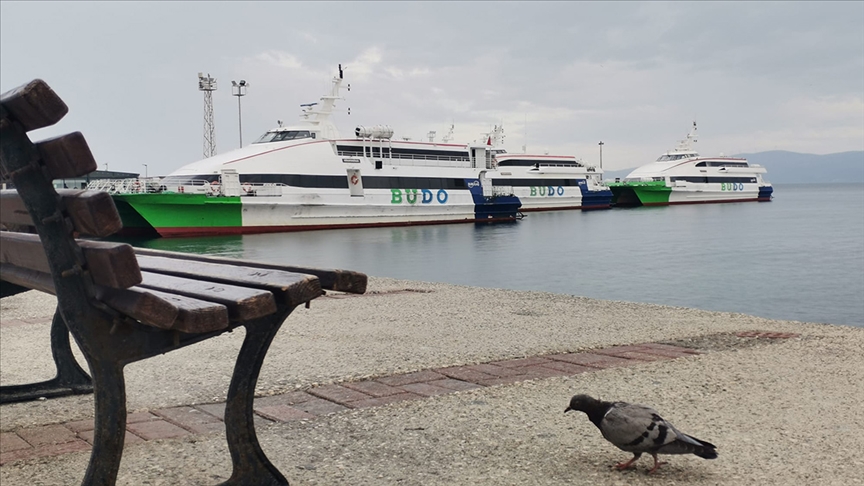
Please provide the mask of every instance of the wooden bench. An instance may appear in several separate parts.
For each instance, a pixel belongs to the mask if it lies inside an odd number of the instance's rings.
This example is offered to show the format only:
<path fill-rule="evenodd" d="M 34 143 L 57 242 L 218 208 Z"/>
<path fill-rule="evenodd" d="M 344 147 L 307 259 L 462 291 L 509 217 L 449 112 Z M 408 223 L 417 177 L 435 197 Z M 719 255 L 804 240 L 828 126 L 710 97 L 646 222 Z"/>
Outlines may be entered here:
<path fill-rule="evenodd" d="M 82 484 L 114 485 L 123 450 L 127 414 L 123 366 L 201 341 L 241 326 L 246 330 L 229 388 L 224 419 L 233 472 L 226 484 L 263 485 L 288 483 L 260 449 L 253 422 L 254 390 L 265 355 L 281 324 L 297 306 L 306 305 L 326 289 L 356 293 L 365 293 L 367 277 L 357 272 L 302 268 L 152 250 L 134 249 L 128 244 L 76 238 L 80 236 L 102 237 L 113 235 L 122 225 L 112 199 L 107 193 L 75 190 L 55 190 L 51 180 L 84 176 L 97 168 L 83 135 L 74 133 L 33 144 L 26 132 L 57 123 L 67 112 L 66 104 L 42 81 L 37 80 L 0 96 L 0 175 L 18 189 L 0 192 L 0 220 L 7 229 L 34 227 L 36 232 L 0 231 L 0 289 L 3 297 L 32 289 L 55 294 L 58 304 L 51 331 L 52 352 L 59 372 L 56 378 L 47 382 L 1 387 L 4 402 L 93 391 L 95 398 L 95 426 L 92 455 Z M 68 336 L 70 332 L 85 357 L 93 380 L 74 360 Z"/>

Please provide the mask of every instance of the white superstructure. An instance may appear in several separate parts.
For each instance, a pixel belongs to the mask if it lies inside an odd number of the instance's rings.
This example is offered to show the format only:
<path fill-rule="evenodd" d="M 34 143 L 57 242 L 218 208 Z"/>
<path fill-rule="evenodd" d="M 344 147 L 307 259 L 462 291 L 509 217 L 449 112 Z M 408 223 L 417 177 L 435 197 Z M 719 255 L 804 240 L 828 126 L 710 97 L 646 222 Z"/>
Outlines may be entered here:
<path fill-rule="evenodd" d="M 297 125 L 275 127 L 248 146 L 183 166 L 165 177 L 154 191 L 153 184 L 125 185 L 141 192 L 157 192 L 149 199 L 126 197 L 127 202 L 162 234 L 213 234 L 208 230 L 197 230 L 186 222 L 178 222 L 178 230 L 166 229 L 146 213 L 161 202 L 155 196 L 167 194 L 188 194 L 234 198 L 242 205 L 242 228 L 233 232 L 247 233 L 335 227 L 414 224 L 515 218 L 524 198 L 534 209 L 582 208 L 582 196 L 590 185 L 608 196 L 605 207 L 610 206 L 611 192 L 593 181 L 588 169 L 570 157 L 532 156 L 540 163 L 535 167 L 505 167 L 513 159 L 501 148 L 493 147 L 491 135 L 484 143 L 442 143 L 395 140 L 393 128 L 385 125 L 362 125 L 355 128 L 351 137 L 343 137 L 333 122 L 332 115 L 342 88 L 343 79 L 341 65 L 338 76 L 333 77 L 331 91 L 318 102 L 302 105 L 301 121 Z"/>

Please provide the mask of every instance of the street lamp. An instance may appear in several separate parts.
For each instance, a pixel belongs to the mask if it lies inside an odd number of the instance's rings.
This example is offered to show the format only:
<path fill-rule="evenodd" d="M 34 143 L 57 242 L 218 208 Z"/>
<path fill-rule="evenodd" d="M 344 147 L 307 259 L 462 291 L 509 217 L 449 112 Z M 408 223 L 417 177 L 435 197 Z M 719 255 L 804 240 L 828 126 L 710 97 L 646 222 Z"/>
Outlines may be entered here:
<path fill-rule="evenodd" d="M 232 80 L 232 95 L 237 96 L 238 100 L 238 123 L 240 139 L 240 146 L 242 149 L 242 125 L 241 106 L 241 102 L 240 98 L 246 94 L 246 90 L 249 85 L 245 80 L 242 80 L 238 83 Z"/>
<path fill-rule="evenodd" d="M 600 163 L 599 165 L 601 170 L 602 168 L 602 147 L 604 144 L 605 143 L 601 141 L 599 142 L 600 152 Z"/>
<path fill-rule="evenodd" d="M 146 164 L 141 164 L 144 166 L 145 170 L 145 180 L 148 176 L 147 175 L 148 165 Z"/>

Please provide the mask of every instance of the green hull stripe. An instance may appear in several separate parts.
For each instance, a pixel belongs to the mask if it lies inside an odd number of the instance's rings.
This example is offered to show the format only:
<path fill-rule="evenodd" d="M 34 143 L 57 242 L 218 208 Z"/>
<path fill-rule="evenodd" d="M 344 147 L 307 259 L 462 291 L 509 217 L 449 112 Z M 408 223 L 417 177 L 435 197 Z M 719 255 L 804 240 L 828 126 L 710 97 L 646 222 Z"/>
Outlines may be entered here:
<path fill-rule="evenodd" d="M 665 181 L 640 181 L 638 182 L 612 182 L 608 184 L 613 193 L 613 202 L 618 202 L 620 196 L 626 197 L 625 193 L 632 192 L 639 200 L 644 205 L 668 204 L 670 195 L 673 190 L 665 185 Z"/>
<path fill-rule="evenodd" d="M 137 212 L 136 216 L 128 215 L 126 211 L 120 213 L 125 227 L 141 227 L 140 218 L 154 228 L 195 227 L 242 227 L 242 204 L 239 197 L 211 197 L 201 194 L 162 193 L 164 194 L 121 194 L 113 196 L 119 209 L 125 203 Z"/>

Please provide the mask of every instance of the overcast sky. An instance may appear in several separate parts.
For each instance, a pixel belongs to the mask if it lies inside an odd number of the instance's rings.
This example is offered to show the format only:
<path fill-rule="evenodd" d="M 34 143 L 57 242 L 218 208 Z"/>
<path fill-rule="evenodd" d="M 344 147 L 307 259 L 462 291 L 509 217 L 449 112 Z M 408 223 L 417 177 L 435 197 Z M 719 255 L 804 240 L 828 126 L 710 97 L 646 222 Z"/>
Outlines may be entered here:
<path fill-rule="evenodd" d="M 300 104 L 319 100 L 341 62 L 351 87 L 336 119 L 344 137 L 357 125 L 390 124 L 397 136 L 423 140 L 431 129 L 441 138 L 452 122 L 456 141 L 472 141 L 502 122 L 508 151 L 575 155 L 596 164 L 602 139 L 604 169 L 615 170 L 649 163 L 684 137 L 695 119 L 700 129 L 697 150 L 706 155 L 782 150 L 822 154 L 864 149 L 864 2 L 633 2 L 427 2 L 342 3 L 338 2 L 19 2 L 1 1 L 0 6 L 0 86 L 3 92 L 42 77 L 70 106 L 70 114 L 55 127 L 36 132 L 34 139 L 82 130 L 102 169 L 122 170 L 160 175 L 203 157 L 203 93 L 198 91 L 197 72 L 209 73 L 219 81 L 214 98 L 217 149 L 220 154 L 239 147 L 237 98 L 231 95 L 231 81 L 244 79 L 251 85 L 242 102 L 243 141 L 246 145 L 282 120 L 291 124 L 298 119 Z"/>

